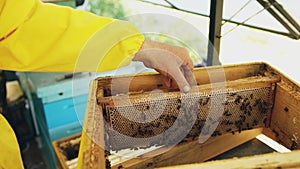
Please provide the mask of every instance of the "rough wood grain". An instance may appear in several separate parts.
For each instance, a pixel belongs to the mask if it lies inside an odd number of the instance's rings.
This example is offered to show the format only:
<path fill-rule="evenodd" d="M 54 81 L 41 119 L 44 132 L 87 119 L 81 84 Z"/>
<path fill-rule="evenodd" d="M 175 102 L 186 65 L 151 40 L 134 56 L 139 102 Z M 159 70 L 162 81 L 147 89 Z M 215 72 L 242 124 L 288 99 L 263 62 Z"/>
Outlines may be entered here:
<path fill-rule="evenodd" d="M 221 160 L 209 162 L 197 164 L 191 164 L 187 165 L 175 166 L 159 168 L 160 169 L 280 169 L 295 169 L 300 168 L 300 159 L 299 161 L 300 154 L 300 150 L 288 153 L 271 153 L 262 155 L 258 155 L 249 157 L 237 158 L 229 159 L 225 160 Z"/>
<path fill-rule="evenodd" d="M 202 162 L 218 155 L 233 148 L 254 138 L 262 132 L 262 128 L 245 131 L 241 132 L 243 133 L 233 135 L 231 134 L 225 134 L 221 136 L 212 138 L 205 142 L 201 144 L 197 141 L 190 142 L 177 145 L 166 151 L 166 148 L 161 148 L 145 154 L 139 158 L 135 158 L 114 166 L 112 166 L 112 169 L 117 169 L 121 166 L 127 169 L 155 168 L 156 167 L 168 166 L 193 163 Z"/>
<path fill-rule="evenodd" d="M 93 169 L 105 168 L 106 161 L 105 157 L 104 144 L 104 123 L 102 114 L 102 110 L 98 108 L 96 100 L 97 82 L 93 81 L 90 85 L 89 97 L 88 98 L 88 103 L 86 111 L 84 125 L 83 127 L 81 141 L 78 161 L 78 167 L 84 169 L 86 168 Z"/>
<path fill-rule="evenodd" d="M 252 76 L 263 75 L 266 66 L 262 63 L 248 63 L 246 64 L 240 64 L 226 65 L 222 67 L 218 66 L 205 67 L 201 68 L 195 68 L 194 73 L 197 83 L 200 85 L 220 82 L 229 81 L 235 80 Z M 129 91 L 139 91 L 142 89 L 145 91 L 151 91 L 157 89 L 166 89 L 165 85 L 160 74 L 156 73 L 144 73 L 134 76 L 116 76 L 112 78 L 111 77 L 95 79 L 98 81 L 98 86 L 103 88 L 105 90 L 110 94 L 113 95 L 121 93 L 126 93 Z M 175 87 L 167 90 L 179 90 Z"/>
<path fill-rule="evenodd" d="M 300 85 L 288 78 L 277 70 L 268 65 L 267 70 L 272 73 L 281 76 L 281 82 L 277 83 L 275 94 L 274 106 L 273 108 L 270 125 L 270 132 L 266 132 L 266 136 L 267 135 L 271 137 L 278 142 L 290 149 L 300 149 L 300 90 Z"/>

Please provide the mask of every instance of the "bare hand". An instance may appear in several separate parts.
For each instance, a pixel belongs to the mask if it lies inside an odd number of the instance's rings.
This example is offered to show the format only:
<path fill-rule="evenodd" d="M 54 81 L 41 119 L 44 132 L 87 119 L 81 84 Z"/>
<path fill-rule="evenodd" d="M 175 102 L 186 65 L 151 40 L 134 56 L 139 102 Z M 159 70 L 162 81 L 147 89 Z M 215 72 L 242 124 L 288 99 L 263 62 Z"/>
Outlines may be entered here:
<path fill-rule="evenodd" d="M 193 75 L 193 63 L 190 58 L 186 49 L 178 46 L 174 46 L 148 40 L 145 41 L 140 51 L 135 54 L 134 61 L 139 61 L 143 62 L 146 67 L 155 69 L 164 76 L 164 81 L 167 87 L 172 87 L 175 85 L 173 82 L 174 80 L 182 92 L 188 92 L 191 88 L 190 84 L 195 86 L 196 82 Z"/>

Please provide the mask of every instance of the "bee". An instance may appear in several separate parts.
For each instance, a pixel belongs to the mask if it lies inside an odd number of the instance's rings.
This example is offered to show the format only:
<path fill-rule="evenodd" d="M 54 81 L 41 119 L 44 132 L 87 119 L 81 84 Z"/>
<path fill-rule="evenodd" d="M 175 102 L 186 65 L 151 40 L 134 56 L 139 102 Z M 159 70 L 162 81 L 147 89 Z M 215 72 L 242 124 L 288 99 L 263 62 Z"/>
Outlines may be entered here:
<path fill-rule="evenodd" d="M 258 125 L 258 121 L 254 119 L 253 121 L 253 125 L 251 126 L 255 126 Z"/>
<path fill-rule="evenodd" d="M 275 134 L 276 138 L 277 137 L 279 136 L 278 132 L 274 130 L 271 131 Z"/>
<path fill-rule="evenodd" d="M 110 162 L 107 158 L 105 162 L 106 166 L 106 169 L 110 169 L 111 167 L 111 166 Z"/>
<path fill-rule="evenodd" d="M 131 129 L 134 129 L 134 124 L 132 122 L 130 125 Z"/>
<path fill-rule="evenodd" d="M 230 111 L 226 110 L 224 113 L 225 116 L 231 116 L 232 114 L 228 112 Z"/>
<path fill-rule="evenodd" d="M 241 104 L 240 109 L 241 111 L 245 109 L 245 106 L 243 102 L 242 105 Z"/>
<path fill-rule="evenodd" d="M 138 134 L 142 136 L 144 136 L 145 133 L 142 129 L 140 125 L 138 128 Z"/>
<path fill-rule="evenodd" d="M 249 106 L 248 108 L 251 112 L 253 110 L 252 107 L 253 106 Z"/>
<path fill-rule="evenodd" d="M 105 157 L 107 157 L 111 155 L 110 151 L 105 150 Z"/>
<path fill-rule="evenodd" d="M 228 132 L 232 131 L 232 129 L 230 128 L 225 131 Z"/>
<path fill-rule="evenodd" d="M 147 134 L 151 136 L 155 134 L 154 133 L 153 130 L 147 130 Z"/>
<path fill-rule="evenodd" d="M 228 113 L 224 116 L 228 116 L 226 117 L 233 115 L 230 113 Z"/>
<path fill-rule="evenodd" d="M 201 105 L 203 100 L 201 97 L 199 100 L 199 104 Z"/>
<path fill-rule="evenodd" d="M 231 93 L 230 96 L 235 96 L 237 94 L 235 93 Z"/>
<path fill-rule="evenodd" d="M 246 118 L 246 116 L 244 115 L 240 115 L 242 123 L 243 122 L 245 122 Z"/>
<path fill-rule="evenodd" d="M 229 104 L 228 101 L 226 101 L 221 104 L 223 105 L 228 105 Z"/>
<path fill-rule="evenodd" d="M 242 103 L 241 102 L 242 98 L 241 96 L 237 96 L 237 97 L 234 102 L 236 104 Z"/>
<path fill-rule="evenodd" d="M 249 106 L 250 102 L 247 102 L 245 105 L 245 109 Z"/>
<path fill-rule="evenodd" d="M 252 100 L 253 98 L 253 94 L 251 92 L 250 97 Z"/>
<path fill-rule="evenodd" d="M 232 122 L 228 120 L 227 119 L 226 125 L 232 125 L 234 123 Z"/>
<path fill-rule="evenodd" d="M 117 169 L 121 169 L 125 168 L 121 165 L 117 167 L 119 168 Z"/>
<path fill-rule="evenodd" d="M 157 87 L 162 87 L 164 85 L 162 84 L 157 84 Z"/>
<path fill-rule="evenodd" d="M 242 129 L 242 127 L 240 125 L 238 128 L 239 133 L 241 133 Z"/>
<path fill-rule="evenodd" d="M 293 141 L 292 142 L 290 149 L 293 150 L 297 148 L 297 142 Z"/>
<path fill-rule="evenodd" d="M 138 134 L 136 131 L 132 136 L 132 137 L 136 137 Z"/>
<path fill-rule="evenodd" d="M 208 104 L 210 98 L 208 98 L 203 102 L 203 106 L 204 105 Z"/>
<path fill-rule="evenodd" d="M 210 136 L 214 137 L 219 135 L 223 135 L 218 131 L 214 131 L 212 135 Z"/>
<path fill-rule="evenodd" d="M 260 99 L 256 99 L 256 100 L 253 106 L 255 107 L 260 103 Z"/>
<path fill-rule="evenodd" d="M 150 162 L 151 163 L 149 163 L 145 166 L 150 167 L 154 164 Z"/>
<path fill-rule="evenodd" d="M 267 120 L 267 118 L 264 118 L 263 121 L 264 124 L 266 124 Z"/>

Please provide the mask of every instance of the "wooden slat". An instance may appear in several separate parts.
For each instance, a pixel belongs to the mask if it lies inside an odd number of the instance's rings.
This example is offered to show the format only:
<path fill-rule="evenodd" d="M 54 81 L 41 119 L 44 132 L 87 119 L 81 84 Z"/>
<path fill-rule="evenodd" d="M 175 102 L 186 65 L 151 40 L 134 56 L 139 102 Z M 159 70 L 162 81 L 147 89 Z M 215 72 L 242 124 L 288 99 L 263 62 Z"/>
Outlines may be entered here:
<path fill-rule="evenodd" d="M 201 68 L 197 68 L 193 71 L 196 78 L 197 83 L 201 85 L 204 84 L 208 84 L 212 82 L 216 83 L 217 82 L 230 81 L 262 74 L 266 66 L 264 63 L 249 63 L 245 64 L 240 64 L 226 65 L 222 67 L 218 66 L 205 67 Z M 95 79 L 100 82 L 98 85 L 104 88 L 109 90 L 113 88 L 112 96 L 119 93 L 127 93 L 129 88 L 129 91 L 138 91 L 142 89 L 145 91 L 151 91 L 155 89 L 167 89 L 162 79 L 160 74 L 154 73 L 143 73 L 135 76 L 115 76 L 112 81 L 111 77 Z M 170 89 L 172 90 L 177 89 L 176 88 Z"/>
<path fill-rule="evenodd" d="M 82 136 L 81 141 L 79 153 L 78 164 L 79 168 L 97 169 L 102 168 L 104 169 L 105 167 L 106 162 L 104 149 L 104 123 L 101 109 L 96 109 L 98 108 L 96 100 L 96 96 L 97 82 L 93 81 L 90 86 L 90 88 L 87 107 L 86 111 L 84 124 L 82 132 Z"/>
<path fill-rule="evenodd" d="M 286 169 L 284 168 L 295 169 L 300 168 L 300 159 L 299 161 L 300 154 L 300 150 L 288 153 L 271 153 L 262 155 L 258 155 L 249 157 L 238 158 L 223 160 L 221 160 L 209 162 L 197 164 L 191 164 L 187 165 L 175 166 L 160 168 L 158 169 L 272 169 Z"/>
<path fill-rule="evenodd" d="M 274 106 L 272 112 L 270 126 L 270 130 L 265 130 L 264 133 L 278 142 L 290 149 L 300 149 L 300 120 L 299 122 L 300 116 L 300 85 L 287 77 L 279 71 L 269 65 L 268 64 L 266 68 L 268 72 L 279 75 L 282 80 L 277 84 L 275 92 Z"/>
<path fill-rule="evenodd" d="M 197 141 L 190 142 L 177 145 L 166 151 L 166 148 L 161 148 L 145 154 L 137 158 L 132 159 L 116 165 L 111 167 L 113 169 L 117 169 L 121 167 L 121 166 L 127 169 L 131 169 L 152 168 L 158 167 L 175 165 L 202 162 L 216 156 L 233 148 L 254 138 L 262 132 L 262 128 L 257 128 L 259 129 L 254 129 L 235 134 L 225 134 L 221 136 L 211 138 L 207 141 L 205 143 L 201 144 Z"/>
<path fill-rule="evenodd" d="M 299 149 L 300 147 L 300 94 L 299 90 L 297 91 L 288 88 L 281 84 L 277 84 L 274 106 L 271 119 L 271 123 L 270 126 L 273 132 L 276 136 L 275 140 L 282 143 L 282 144 L 291 149 Z"/>
<path fill-rule="evenodd" d="M 272 87 L 272 83 L 280 82 L 280 78 L 277 76 L 270 76 L 266 77 L 260 76 L 253 76 L 255 77 L 250 77 L 236 80 L 228 81 L 226 81 L 226 83 L 221 82 L 217 83 L 213 83 L 213 88 L 211 84 L 206 84 L 195 87 L 191 92 L 198 92 L 207 94 L 211 94 L 219 90 L 225 92 L 225 90 L 242 90 L 254 88 L 262 88 L 267 87 L 271 88 Z M 112 106 L 114 105 L 114 101 L 118 100 L 118 105 L 120 105 L 122 100 L 126 102 L 123 97 L 101 97 L 97 97 L 98 101 L 98 103 L 111 105 Z M 165 92 L 172 93 L 172 92 L 165 91 Z M 180 92 L 176 94 L 180 95 Z M 137 93 L 140 94 L 142 93 Z"/>

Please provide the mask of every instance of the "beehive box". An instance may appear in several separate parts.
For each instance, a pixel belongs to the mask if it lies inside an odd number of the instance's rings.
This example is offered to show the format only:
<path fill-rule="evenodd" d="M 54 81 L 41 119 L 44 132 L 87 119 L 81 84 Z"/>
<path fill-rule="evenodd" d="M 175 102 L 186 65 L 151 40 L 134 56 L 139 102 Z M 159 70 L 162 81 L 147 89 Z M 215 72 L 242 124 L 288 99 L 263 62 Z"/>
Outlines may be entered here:
<path fill-rule="evenodd" d="M 162 81 L 161 75 L 154 73 L 141 74 L 134 76 L 109 77 L 96 79 L 91 83 L 88 103 L 79 157 L 80 161 L 79 166 L 83 168 L 155 168 L 171 166 L 171 168 L 186 164 L 200 165 L 195 167 L 206 164 L 202 162 L 220 154 L 256 137 L 259 133 L 263 133 L 292 150 L 293 156 L 300 156 L 300 152 L 295 151 L 300 148 L 299 143 L 300 95 L 299 86 L 281 73 L 265 63 L 249 63 L 245 64 L 208 67 L 195 69 L 194 74 L 198 85 L 186 94 L 179 93 L 177 88 L 167 88 Z M 155 146 L 160 147 L 154 150 L 117 164 L 111 164 L 109 157 L 112 151 L 116 152 L 128 149 L 136 150 L 145 149 Z M 300 166 L 299 160 L 285 161 L 289 158 L 282 158 L 280 163 L 257 164 L 254 168 L 294 166 Z"/>
<path fill-rule="evenodd" d="M 60 169 L 74 169 L 77 167 L 78 155 L 81 137 L 81 134 L 74 134 L 76 135 L 69 136 L 65 138 L 63 138 L 59 140 L 53 141 L 52 144 L 56 157 L 57 161 L 57 168 Z"/>

